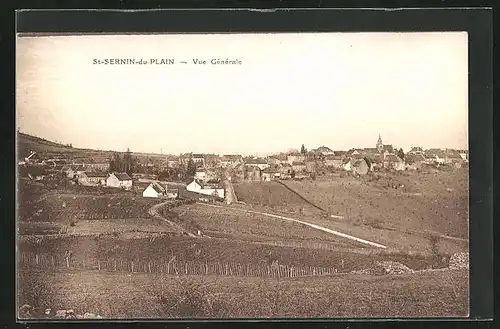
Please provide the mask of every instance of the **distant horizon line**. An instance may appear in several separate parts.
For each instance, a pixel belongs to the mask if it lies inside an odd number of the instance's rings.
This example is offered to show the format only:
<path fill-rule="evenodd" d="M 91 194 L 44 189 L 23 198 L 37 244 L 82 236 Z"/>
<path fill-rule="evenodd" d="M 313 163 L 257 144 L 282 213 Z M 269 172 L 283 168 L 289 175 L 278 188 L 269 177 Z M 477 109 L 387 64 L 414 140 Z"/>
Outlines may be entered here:
<path fill-rule="evenodd" d="M 200 152 L 196 151 L 180 152 L 177 154 L 171 153 L 140 151 L 134 151 L 129 148 L 131 153 L 141 154 L 168 155 L 180 155 L 192 153 L 201 154 L 226 155 L 258 156 L 267 156 L 288 153 L 292 150 L 300 152 L 300 148 L 292 148 L 292 147 L 287 150 L 268 152 L 243 152 L 245 153 L 231 152 L 218 153 L 210 152 Z M 119 153 L 126 152 L 127 146 L 121 151 L 110 149 L 83 147 L 75 146 L 71 143 L 67 143 L 60 141 L 52 140 L 39 136 L 18 130 L 16 131 L 19 133 L 37 138 L 63 146 L 71 145 L 71 148 L 77 149 L 98 151 L 103 152 L 115 152 Z M 308 149 L 306 144 L 303 145 L 309 150 L 314 150 L 322 147 L 326 147 L 333 151 L 347 151 L 355 149 L 373 149 L 377 147 L 351 147 L 346 150 L 344 149 L 335 149 L 325 144 L 320 145 L 315 148 Z M 432 149 L 440 149 L 444 150 L 448 149 L 461 150 L 468 150 L 468 148 L 459 148 L 425 147 L 418 145 L 416 145 L 408 148 L 419 147 L 425 150 Z M 391 145 L 394 150 L 404 149 L 399 147 L 395 147 L 394 144 L 383 144 L 386 145 Z M 16 142 L 16 148 L 17 146 L 17 140 Z"/>

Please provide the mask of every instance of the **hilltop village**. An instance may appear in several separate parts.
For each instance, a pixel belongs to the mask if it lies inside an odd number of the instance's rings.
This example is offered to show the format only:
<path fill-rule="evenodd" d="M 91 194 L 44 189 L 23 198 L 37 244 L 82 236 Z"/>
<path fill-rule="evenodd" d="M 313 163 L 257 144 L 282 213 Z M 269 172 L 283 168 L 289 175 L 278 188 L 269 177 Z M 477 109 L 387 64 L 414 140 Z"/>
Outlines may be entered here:
<path fill-rule="evenodd" d="M 316 177 L 336 173 L 358 177 L 378 172 L 400 172 L 404 171 L 429 172 L 439 169 L 449 169 L 460 168 L 468 163 L 468 151 L 464 150 L 412 147 L 406 153 L 390 144 L 384 144 L 380 134 L 374 148 L 353 148 L 347 151 L 339 151 L 323 146 L 308 151 L 303 144 L 300 150 L 287 152 L 261 157 L 244 156 L 237 154 L 207 154 L 187 153 L 179 155 L 137 154 L 127 151 L 120 157 L 119 153 L 104 152 L 87 155 L 74 156 L 71 152 L 51 152 L 24 150 L 25 156 L 19 159 L 20 177 L 34 181 L 41 181 L 48 175 L 63 174 L 70 184 L 119 188 L 140 191 L 144 197 L 157 197 L 176 198 L 180 195 L 178 188 L 168 188 L 166 181 L 186 183 L 186 190 L 195 193 L 190 196 L 200 194 L 221 199 L 225 199 L 227 186 L 223 185 L 224 180 L 235 182 L 316 179 Z"/>

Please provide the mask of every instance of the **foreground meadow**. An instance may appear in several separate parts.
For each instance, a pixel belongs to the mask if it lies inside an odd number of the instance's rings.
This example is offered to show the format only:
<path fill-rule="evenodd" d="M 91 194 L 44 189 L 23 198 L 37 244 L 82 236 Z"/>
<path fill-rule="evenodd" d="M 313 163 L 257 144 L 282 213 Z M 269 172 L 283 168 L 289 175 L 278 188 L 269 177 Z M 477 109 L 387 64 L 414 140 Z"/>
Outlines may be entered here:
<path fill-rule="evenodd" d="M 39 313 L 48 308 L 55 310 L 72 308 L 76 313 L 93 312 L 105 318 L 258 318 L 281 317 L 411 317 L 468 316 L 468 270 L 449 270 L 400 275 L 378 276 L 355 274 L 341 274 L 320 278 L 300 278 L 283 280 L 256 278 L 214 277 L 184 277 L 137 274 L 105 273 L 94 271 L 61 271 L 50 273 L 34 269 L 20 271 L 20 277 L 23 283 L 19 291 L 19 304 L 31 303 Z"/>

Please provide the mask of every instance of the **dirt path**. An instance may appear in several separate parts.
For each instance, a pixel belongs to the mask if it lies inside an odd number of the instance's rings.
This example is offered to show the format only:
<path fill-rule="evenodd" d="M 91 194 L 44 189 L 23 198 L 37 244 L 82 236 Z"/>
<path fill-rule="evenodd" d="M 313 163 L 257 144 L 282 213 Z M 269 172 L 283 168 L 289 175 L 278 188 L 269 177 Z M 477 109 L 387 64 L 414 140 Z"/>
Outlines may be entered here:
<path fill-rule="evenodd" d="M 356 241 L 360 243 L 384 249 L 388 247 L 377 243 L 362 239 L 343 233 L 336 231 L 314 224 L 295 219 L 283 216 L 266 213 L 236 208 L 230 208 L 232 209 L 245 212 L 250 213 L 286 220 L 299 223 L 322 231 L 342 237 L 348 239 Z M 227 208 L 227 207 L 202 203 L 196 203 L 203 205 L 211 207 L 220 208 Z"/>
<path fill-rule="evenodd" d="M 230 204 L 238 201 L 232 184 L 230 180 L 226 179 L 225 178 L 224 182 L 226 193 L 225 198 L 227 203 Z"/>
<path fill-rule="evenodd" d="M 161 207 L 168 203 L 168 201 L 167 201 L 152 206 L 147 212 L 155 218 L 166 222 L 172 226 L 178 231 L 182 233 L 186 234 L 191 237 L 197 237 L 196 235 L 191 233 L 187 231 L 179 225 L 167 219 L 160 215 L 158 211 L 160 207 Z"/>

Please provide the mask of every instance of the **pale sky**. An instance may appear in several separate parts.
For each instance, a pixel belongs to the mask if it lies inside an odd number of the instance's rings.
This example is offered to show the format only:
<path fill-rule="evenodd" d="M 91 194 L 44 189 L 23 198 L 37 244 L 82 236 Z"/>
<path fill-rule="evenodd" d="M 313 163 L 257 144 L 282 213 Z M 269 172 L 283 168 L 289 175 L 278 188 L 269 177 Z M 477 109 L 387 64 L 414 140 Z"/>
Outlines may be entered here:
<path fill-rule="evenodd" d="M 468 149 L 468 91 L 467 32 L 434 33 L 331 33 L 237 34 L 106 35 L 17 37 L 16 101 L 17 125 L 22 132 L 84 148 L 123 150 L 128 147 L 133 151 L 176 154 L 185 152 L 261 154 L 297 149 L 304 143 L 309 150 L 324 145 L 336 150 L 364 147 L 375 147 L 379 132 L 384 142 L 408 150 L 411 146 Z M 92 65 L 93 60 L 107 58 L 170 58 L 175 60 L 175 65 Z M 210 65 L 211 58 L 240 60 L 242 65 Z M 207 61 L 207 65 L 195 65 L 192 60 L 198 58 Z"/>

